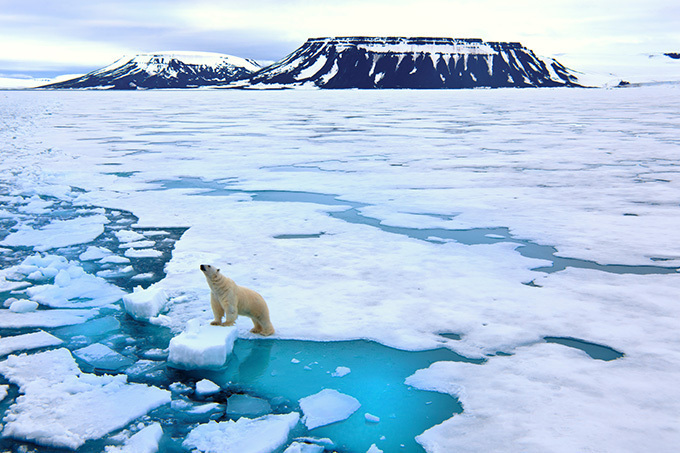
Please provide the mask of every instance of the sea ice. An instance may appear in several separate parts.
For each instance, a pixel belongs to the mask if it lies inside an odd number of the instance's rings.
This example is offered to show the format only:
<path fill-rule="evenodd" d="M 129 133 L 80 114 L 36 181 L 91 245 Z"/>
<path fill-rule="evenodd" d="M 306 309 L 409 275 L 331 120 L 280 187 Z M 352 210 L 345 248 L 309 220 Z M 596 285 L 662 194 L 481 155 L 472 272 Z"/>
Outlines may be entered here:
<path fill-rule="evenodd" d="M 269 402 L 263 399 L 242 394 L 232 394 L 227 400 L 227 415 L 235 416 L 258 417 L 270 413 L 272 408 Z"/>
<path fill-rule="evenodd" d="M 4 419 L 4 436 L 53 447 L 76 449 L 83 445 L 87 440 L 98 439 L 111 432 L 122 427 L 151 410 L 170 401 L 170 392 L 165 390 L 141 384 L 128 384 L 125 375 L 111 376 L 107 375 L 99 376 L 81 372 L 69 351 L 64 348 L 31 355 L 10 356 L 0 363 L 0 373 L 17 385 L 22 394 L 8 410 Z"/>
<path fill-rule="evenodd" d="M 313 444 L 295 441 L 286 448 L 283 453 L 320 453 L 324 452 L 324 447 L 320 445 Z"/>
<path fill-rule="evenodd" d="M 125 251 L 125 256 L 131 258 L 157 258 L 162 256 L 162 252 L 154 249 L 137 249 L 131 248 Z"/>
<path fill-rule="evenodd" d="M 195 392 L 197 395 L 204 396 L 211 395 L 220 391 L 221 387 L 208 379 L 204 379 L 196 382 L 196 387 Z"/>
<path fill-rule="evenodd" d="M 15 313 L 26 313 L 36 311 L 39 305 L 38 303 L 30 300 L 20 299 L 21 300 L 16 300 L 9 305 L 9 310 Z"/>
<path fill-rule="evenodd" d="M 79 259 L 82 261 L 86 261 L 101 260 L 112 255 L 111 250 L 102 247 L 94 246 L 88 246 L 87 250 L 79 255 Z"/>
<path fill-rule="evenodd" d="M 153 453 L 158 452 L 159 442 L 163 434 L 163 431 L 160 423 L 154 423 L 138 431 L 127 440 L 126 440 L 123 446 L 108 446 L 104 449 L 106 453 Z"/>
<path fill-rule="evenodd" d="M 18 273 L 30 276 L 38 272 L 45 277 L 54 278 L 54 283 L 34 286 L 27 289 L 26 293 L 38 303 L 52 307 L 65 308 L 73 308 L 92 307 L 106 305 L 117 301 L 125 294 L 122 290 L 100 278 L 87 273 L 75 262 L 71 262 L 60 256 L 50 255 L 42 256 L 38 254 L 27 258 L 19 265 L 14 268 Z"/>
<path fill-rule="evenodd" d="M 145 239 L 145 236 L 141 234 L 134 231 L 128 230 L 120 230 L 115 232 L 115 235 L 119 241 L 119 242 L 126 243 L 137 241 Z"/>
<path fill-rule="evenodd" d="M 320 426 L 324 426 L 333 423 L 347 419 L 362 406 L 355 398 L 332 389 L 325 389 L 316 394 L 300 399 L 299 403 L 304 415 L 302 421 L 310 430 Z"/>
<path fill-rule="evenodd" d="M 32 247 L 37 251 L 43 251 L 73 245 L 91 242 L 104 232 L 104 224 L 108 223 L 106 216 L 100 215 L 90 215 L 68 220 L 55 220 L 40 229 L 35 229 L 26 225 L 21 225 L 17 231 L 9 234 L 4 240 L 0 241 L 0 245 L 11 246 L 25 246 Z"/>
<path fill-rule="evenodd" d="M 100 312 L 96 309 L 61 309 L 41 310 L 25 313 L 15 313 L 7 309 L 0 309 L 0 328 L 48 327 L 57 327 L 83 323 L 95 316 Z"/>
<path fill-rule="evenodd" d="M 223 366 L 232 350 L 238 334 L 237 328 L 233 326 L 215 326 L 209 325 L 201 326 L 197 320 L 191 320 L 187 325 L 187 330 L 170 340 L 168 361 L 170 365 L 180 368 L 188 369 L 207 368 L 215 368 Z"/>
<path fill-rule="evenodd" d="M 42 330 L 37 332 L 33 333 L 4 337 L 0 337 L 0 357 L 16 351 L 35 349 L 44 347 L 60 345 L 62 340 Z"/>
<path fill-rule="evenodd" d="M 107 346 L 100 343 L 95 343 L 73 351 L 74 355 L 97 369 L 109 371 L 116 371 L 131 366 L 135 361 L 116 352 Z"/>
<path fill-rule="evenodd" d="M 168 299 L 164 290 L 157 287 L 151 287 L 144 290 L 140 285 L 134 288 L 133 293 L 127 294 L 123 296 L 123 301 L 126 312 L 134 318 L 138 320 L 147 320 L 157 316 L 165 307 Z"/>
<path fill-rule="evenodd" d="M 9 385 L 0 385 L 0 401 L 5 400 L 3 399 L 7 396 L 9 388 Z"/>
<path fill-rule="evenodd" d="M 254 419 L 242 417 L 237 421 L 230 420 L 222 422 L 211 421 L 206 424 L 202 424 L 192 430 L 183 442 L 183 446 L 207 453 L 220 453 L 226 451 L 232 451 L 242 453 L 268 453 L 276 450 L 282 446 L 288 441 L 289 433 L 297 425 L 300 415 L 296 412 L 286 414 L 276 415 L 268 415 Z"/>
<path fill-rule="evenodd" d="M 331 375 L 334 377 L 343 377 L 350 373 L 351 369 L 347 367 L 342 366 L 338 366 L 335 370 Z"/>
<path fill-rule="evenodd" d="M 366 421 L 370 423 L 378 423 L 380 422 L 380 418 L 374 415 L 366 412 L 364 416 Z"/>

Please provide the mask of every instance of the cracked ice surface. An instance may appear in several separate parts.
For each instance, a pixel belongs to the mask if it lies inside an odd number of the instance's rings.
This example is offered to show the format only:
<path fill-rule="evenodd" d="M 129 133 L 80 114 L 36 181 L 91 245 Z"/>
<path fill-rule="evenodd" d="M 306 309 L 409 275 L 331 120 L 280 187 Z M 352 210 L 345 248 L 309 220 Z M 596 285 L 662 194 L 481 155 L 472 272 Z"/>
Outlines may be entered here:
<path fill-rule="evenodd" d="M 128 384 L 126 375 L 111 376 L 107 375 L 99 376 L 81 372 L 68 349 L 58 349 L 31 355 L 10 356 L 0 364 L 0 372 L 13 383 L 18 385 L 22 394 L 5 415 L 3 435 L 50 446 L 77 449 L 90 439 L 98 439 L 112 431 L 125 426 L 131 421 L 152 409 L 170 401 L 170 391 L 139 384 Z"/>
<path fill-rule="evenodd" d="M 443 346 L 475 358 L 502 351 L 514 356 L 493 356 L 483 365 L 436 363 L 411 384 L 461 396 L 465 411 L 418 437 L 430 452 L 462 448 L 504 449 L 509 439 L 521 439 L 528 452 L 554 448 L 556 425 L 564 432 L 588 433 L 582 440 L 571 438 L 570 450 L 611 449 L 612 441 L 660 452 L 680 443 L 680 432 L 675 421 L 680 410 L 680 334 L 677 328 L 680 274 L 619 275 L 600 270 L 570 268 L 550 274 L 532 270 L 546 262 L 522 256 L 510 242 L 470 245 L 449 241 L 439 244 L 385 231 L 375 225 L 428 229 L 504 228 L 514 236 L 556 248 L 558 256 L 622 265 L 680 266 L 680 174 L 677 161 L 680 91 L 675 85 L 614 90 L 513 90 L 342 92 L 161 92 L 121 93 L 3 92 L 9 127 L 0 131 L 4 149 L 0 177 L 12 189 L 3 202 L 25 196 L 27 211 L 47 211 L 51 206 L 34 195 L 48 195 L 82 204 L 129 210 L 139 217 L 139 227 L 190 227 L 176 246 L 164 280 L 156 284 L 169 295 L 163 323 L 179 333 L 189 319 L 210 320 L 209 291 L 196 265 L 213 262 L 238 283 L 259 290 L 268 302 L 278 337 L 314 340 L 372 339 L 387 345 L 413 350 Z M 582 338 L 621 350 L 626 356 L 611 362 L 597 361 L 562 346 L 541 344 L 545 336 Z M 351 207 L 375 220 L 373 226 L 330 216 Z M 17 233 L 39 234 L 44 225 L 24 225 L 16 214 Z M 131 259 L 148 260 L 149 249 L 129 248 Z M 249 338 L 250 320 L 238 319 L 239 336 Z M 257 200 L 268 190 L 289 198 Z M 610 413 L 631 415 L 615 416 L 604 426 L 600 419 Z M 444 339 L 439 333 L 458 333 L 459 340 Z M 638 413 L 645 413 L 644 429 L 639 429 Z M 457 436 L 465 428 L 473 436 Z"/>

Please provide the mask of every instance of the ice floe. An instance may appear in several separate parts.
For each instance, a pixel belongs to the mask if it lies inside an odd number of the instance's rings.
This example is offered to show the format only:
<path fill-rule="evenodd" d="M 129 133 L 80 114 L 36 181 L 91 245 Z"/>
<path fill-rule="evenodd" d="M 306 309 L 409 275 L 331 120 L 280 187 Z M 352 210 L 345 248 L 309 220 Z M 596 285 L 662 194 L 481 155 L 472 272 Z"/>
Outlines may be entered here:
<path fill-rule="evenodd" d="M 196 387 L 195 391 L 197 395 L 201 396 L 205 396 L 214 394 L 220 391 L 221 387 L 213 382 L 207 379 L 202 379 L 196 383 Z"/>
<path fill-rule="evenodd" d="M 230 420 L 222 422 L 211 421 L 206 424 L 202 424 L 192 430 L 183 442 L 183 446 L 207 453 L 218 453 L 226 451 L 233 451 L 241 453 L 265 453 L 274 451 L 286 444 L 288 440 L 290 431 L 298 424 L 299 415 L 296 411 L 287 414 L 269 415 L 253 419 L 243 417 L 236 421 Z"/>
<path fill-rule="evenodd" d="M 104 449 L 106 453 L 154 453 L 158 451 L 159 446 L 159 442 L 163 434 L 163 430 L 160 423 L 154 423 L 143 428 L 139 431 L 128 438 L 122 446 L 108 446 Z"/>
<path fill-rule="evenodd" d="M 133 293 L 123 296 L 123 302 L 126 312 L 136 319 L 148 320 L 159 315 L 166 305 L 168 300 L 167 295 L 164 290 L 157 287 L 153 287 L 145 289 L 139 286 L 134 288 Z"/>
<path fill-rule="evenodd" d="M 171 339 L 169 345 L 168 363 L 173 366 L 186 369 L 209 368 L 215 368 L 223 366 L 232 350 L 238 333 L 236 327 L 203 325 L 197 320 L 191 320 L 187 325 L 186 331 Z"/>
<path fill-rule="evenodd" d="M 4 240 L 0 241 L 0 245 L 33 247 L 37 251 L 46 251 L 52 249 L 91 242 L 104 232 L 104 225 L 109 222 L 106 216 L 98 215 L 84 216 L 69 220 L 55 220 L 41 228 L 35 229 L 27 225 L 23 225 L 19 227 L 18 231 L 10 233 Z"/>
<path fill-rule="evenodd" d="M 316 394 L 300 399 L 299 403 L 304 415 L 302 420 L 305 425 L 311 430 L 318 427 L 344 420 L 348 418 L 361 407 L 359 401 L 348 395 L 339 392 L 333 389 L 325 389 Z"/>
<path fill-rule="evenodd" d="M 42 330 L 38 332 L 11 336 L 0 337 L 0 357 L 16 351 L 22 351 L 52 346 L 56 346 L 64 343 L 60 339 Z"/>

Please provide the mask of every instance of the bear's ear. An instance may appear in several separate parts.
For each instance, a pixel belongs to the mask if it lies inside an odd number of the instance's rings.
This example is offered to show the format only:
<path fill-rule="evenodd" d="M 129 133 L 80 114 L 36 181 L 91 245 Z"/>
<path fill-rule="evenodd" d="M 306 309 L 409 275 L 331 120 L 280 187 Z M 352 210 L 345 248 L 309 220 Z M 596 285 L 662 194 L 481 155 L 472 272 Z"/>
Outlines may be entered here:
<path fill-rule="evenodd" d="M 217 269 L 217 272 L 220 272 L 220 269 Z"/>

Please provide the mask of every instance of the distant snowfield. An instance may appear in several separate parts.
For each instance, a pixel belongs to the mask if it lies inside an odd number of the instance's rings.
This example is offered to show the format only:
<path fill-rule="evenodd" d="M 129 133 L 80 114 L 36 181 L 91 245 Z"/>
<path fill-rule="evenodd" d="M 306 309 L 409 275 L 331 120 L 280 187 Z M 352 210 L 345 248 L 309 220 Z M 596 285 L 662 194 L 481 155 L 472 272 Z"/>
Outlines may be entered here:
<path fill-rule="evenodd" d="M 155 285 L 171 298 L 162 323 L 179 333 L 190 319 L 210 320 L 208 287 L 198 265 L 213 263 L 238 283 L 257 290 L 267 299 L 278 338 L 318 340 L 369 339 L 398 348 L 416 350 L 445 346 L 471 358 L 501 352 L 512 356 L 492 355 L 484 365 L 440 361 L 408 378 L 408 385 L 457 395 L 465 410 L 417 438 L 427 451 L 670 451 L 680 443 L 680 332 L 679 273 L 637 275 L 578 268 L 549 273 L 533 270 L 548 263 L 521 255 L 510 241 L 471 245 L 445 240 L 424 241 L 408 236 L 409 229 L 459 230 L 504 227 L 513 237 L 555 247 L 559 256 L 615 265 L 680 267 L 680 175 L 678 164 L 680 88 L 673 85 L 609 90 L 563 89 L 412 91 L 286 91 L 0 92 L 2 111 L 0 182 L 10 192 L 0 202 L 20 196 L 49 195 L 84 205 L 133 211 L 141 227 L 189 227 L 176 245 L 164 279 Z M 577 338 L 613 347 L 626 355 L 614 361 L 595 360 L 580 351 L 541 341 L 547 336 Z M 330 215 L 352 208 L 386 226 L 402 228 L 404 235 Z M 239 336 L 250 337 L 251 321 L 238 319 Z M 462 339 L 447 341 L 438 333 L 456 333 Z"/>

